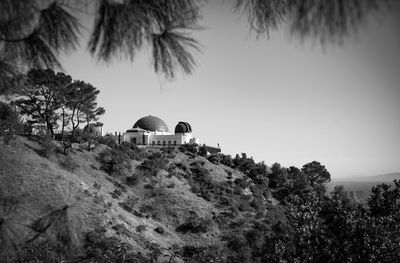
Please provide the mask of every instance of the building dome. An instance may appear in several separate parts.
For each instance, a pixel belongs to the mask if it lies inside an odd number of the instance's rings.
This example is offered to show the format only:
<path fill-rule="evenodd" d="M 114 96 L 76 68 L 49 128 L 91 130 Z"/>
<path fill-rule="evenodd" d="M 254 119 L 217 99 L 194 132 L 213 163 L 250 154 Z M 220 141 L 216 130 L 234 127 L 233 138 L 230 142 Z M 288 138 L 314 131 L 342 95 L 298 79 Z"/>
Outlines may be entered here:
<path fill-rule="evenodd" d="M 180 133 L 188 133 L 192 132 L 192 129 L 189 123 L 185 122 L 180 122 L 176 125 L 175 130 L 175 134 Z"/>
<path fill-rule="evenodd" d="M 169 130 L 165 122 L 161 119 L 157 117 L 149 115 L 140 119 L 134 124 L 133 128 L 139 128 L 150 131 L 158 131 L 169 132 Z"/>

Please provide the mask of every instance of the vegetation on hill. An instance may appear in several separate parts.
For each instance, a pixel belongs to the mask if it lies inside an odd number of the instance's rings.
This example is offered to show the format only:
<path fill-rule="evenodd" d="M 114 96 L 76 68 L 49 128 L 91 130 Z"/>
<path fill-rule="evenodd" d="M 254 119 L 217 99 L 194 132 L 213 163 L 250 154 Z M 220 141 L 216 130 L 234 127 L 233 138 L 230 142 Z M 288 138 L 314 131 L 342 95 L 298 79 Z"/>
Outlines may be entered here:
<path fill-rule="evenodd" d="M 322 262 L 400 262 L 400 182 L 395 180 L 393 185 L 381 184 L 373 187 L 366 206 L 354 204 L 346 195 L 343 187 L 336 187 L 328 194 L 325 185 L 330 179 L 330 174 L 324 165 L 314 160 L 300 168 L 294 167 L 284 168 L 278 162 L 269 167 L 263 162 L 257 163 L 245 153 L 233 157 L 223 154 L 208 155 L 205 147 L 187 144 L 176 147 L 163 147 L 151 146 L 144 148 L 125 142 L 118 144 L 112 136 L 91 136 L 89 128 L 80 133 L 79 124 L 84 121 L 87 125 L 104 111 L 96 102 L 98 91 L 93 86 L 79 81 L 73 82 L 69 76 L 49 70 L 32 70 L 27 75 L 21 97 L 15 100 L 20 112 L 8 104 L 0 103 L 0 262 Z M 31 121 L 44 125 L 47 133 L 32 135 L 29 128 Z M 61 138 L 54 130 L 61 125 Z"/>
<path fill-rule="evenodd" d="M 299 169 L 295 167 L 285 168 L 276 163 L 269 167 L 263 163 L 257 163 L 245 154 L 234 158 L 223 154 L 202 156 L 201 150 L 189 146 L 160 148 L 156 147 L 141 148 L 127 143 L 119 145 L 108 142 L 109 146 L 102 144 L 103 138 L 95 143 L 96 150 L 90 151 L 76 143 L 66 157 L 62 152 L 62 143 L 51 140 L 38 140 L 34 137 L 17 136 L 7 144 L 1 141 L 0 220 L 1 259 L 5 262 L 59 262 L 63 260 L 69 262 L 319 262 L 399 262 L 400 220 L 400 183 L 396 181 L 392 187 L 382 183 L 373 188 L 367 206 L 358 206 L 346 197 L 342 187 L 336 187 L 332 193 L 327 194 L 323 183 L 330 179 L 326 176 L 317 181 L 311 171 L 327 171 L 319 162 L 310 162 Z M 42 155 L 47 143 L 52 145 L 52 154 Z"/>

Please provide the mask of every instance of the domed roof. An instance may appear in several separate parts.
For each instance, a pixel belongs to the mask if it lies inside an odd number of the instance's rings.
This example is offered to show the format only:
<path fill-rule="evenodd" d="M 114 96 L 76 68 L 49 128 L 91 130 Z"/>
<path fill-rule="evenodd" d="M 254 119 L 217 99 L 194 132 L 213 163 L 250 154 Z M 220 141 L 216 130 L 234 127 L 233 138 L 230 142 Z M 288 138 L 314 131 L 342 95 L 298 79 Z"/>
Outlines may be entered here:
<path fill-rule="evenodd" d="M 188 133 L 192 132 L 192 129 L 189 123 L 185 122 L 180 122 L 176 125 L 175 130 L 175 134 L 178 133 Z"/>
<path fill-rule="evenodd" d="M 149 115 L 140 119 L 134 124 L 133 128 L 139 128 L 150 131 L 160 131 L 169 132 L 169 130 L 165 122 L 161 119 L 157 117 Z"/>

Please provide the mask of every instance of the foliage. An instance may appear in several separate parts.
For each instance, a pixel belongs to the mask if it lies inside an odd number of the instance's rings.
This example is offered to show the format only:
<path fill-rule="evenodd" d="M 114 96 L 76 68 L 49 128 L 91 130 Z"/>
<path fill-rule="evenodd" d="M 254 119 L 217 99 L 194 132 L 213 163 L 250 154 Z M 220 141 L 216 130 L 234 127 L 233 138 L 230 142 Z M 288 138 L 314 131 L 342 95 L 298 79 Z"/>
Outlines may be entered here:
<path fill-rule="evenodd" d="M 95 13 L 95 19 L 88 44 L 90 53 L 99 59 L 108 62 L 115 58 L 126 58 L 133 61 L 137 52 L 150 46 L 154 71 L 163 74 L 168 78 L 173 78 L 178 70 L 188 73 L 192 72 L 195 65 L 195 58 L 193 52 L 199 51 L 199 44 L 190 34 L 199 28 L 202 6 L 197 0 L 161 1 L 122 1 L 114 2 L 103 0 L 90 5 L 79 0 L 74 2 L 44 1 L 1 1 L 0 6 L 0 92 L 9 86 L 11 78 L 30 67 L 41 68 L 62 68 L 57 58 L 61 53 L 76 49 L 80 32 L 80 22 L 76 13 Z M 367 1 L 330 1 L 304 0 L 300 1 L 256 0 L 249 1 L 237 0 L 232 2 L 235 12 L 246 15 L 249 21 L 250 29 L 260 36 L 268 35 L 270 29 L 278 28 L 283 22 L 288 23 L 292 34 L 310 38 L 320 39 L 322 43 L 327 42 L 341 42 L 350 32 L 354 32 L 371 15 L 383 10 L 389 10 L 394 2 L 390 0 L 384 1 L 373 0 Z"/>
<path fill-rule="evenodd" d="M 192 211 L 190 211 L 190 215 L 183 224 L 179 225 L 176 229 L 176 231 L 184 233 L 190 232 L 193 233 L 204 233 L 208 231 L 209 230 L 211 221 L 209 219 L 201 218 L 200 218 L 196 212 Z"/>
<path fill-rule="evenodd" d="M 207 156 L 207 147 L 204 145 L 200 146 L 198 148 L 198 153 L 199 155 L 204 157 Z"/>
<path fill-rule="evenodd" d="M 20 110 L 21 114 L 27 116 L 36 123 L 44 123 L 48 132 L 53 136 L 54 134 L 54 130 L 58 127 L 57 123 L 61 116 L 56 113 L 62 106 L 65 95 L 64 93 L 72 80 L 71 77 L 60 72 L 56 74 L 53 70 L 49 69 L 46 70 L 32 69 L 26 74 L 26 78 L 18 92 L 22 97 L 14 101 Z"/>
<path fill-rule="evenodd" d="M 126 177 L 126 184 L 132 187 L 137 185 L 139 183 L 140 179 L 141 178 L 139 174 L 131 174 L 131 175 Z"/>
<path fill-rule="evenodd" d="M 70 76 L 60 72 L 56 73 L 50 69 L 45 70 L 35 69 L 31 69 L 26 75 L 18 92 L 19 96 L 15 103 L 20 110 L 21 114 L 27 117 L 30 125 L 37 124 L 45 124 L 48 133 L 53 137 L 58 128 L 57 136 L 63 143 L 63 151 L 65 155 L 68 149 L 72 147 L 72 143 L 79 142 L 84 138 L 88 143 L 88 150 L 90 150 L 90 146 L 93 139 L 89 128 L 83 134 L 80 129 L 80 125 L 85 122 L 88 127 L 91 121 L 97 120 L 100 115 L 104 114 L 105 110 L 101 107 L 97 107 L 97 97 L 99 90 L 90 84 L 82 81 L 73 81 Z"/>
<path fill-rule="evenodd" d="M 121 175 L 126 171 L 131 169 L 130 159 L 129 159 L 128 155 L 121 151 L 114 149 L 107 149 L 99 153 L 98 158 L 97 158 L 100 163 L 100 169 L 104 171 L 110 175 Z"/>
<path fill-rule="evenodd" d="M 155 228 L 154 231 L 162 235 L 163 234 L 165 233 L 165 229 L 161 226 L 159 226 Z"/>
<path fill-rule="evenodd" d="M 184 153 L 187 152 L 194 153 L 192 154 L 197 154 L 198 152 L 198 145 L 196 144 L 183 144 L 179 146 L 179 150 Z"/>
<path fill-rule="evenodd" d="M 140 161 L 144 159 L 146 157 L 145 154 L 144 150 L 140 148 L 135 144 L 128 142 L 123 142 L 119 145 L 114 144 L 114 148 L 115 148 L 125 153 L 129 156 L 130 159 Z"/>
<path fill-rule="evenodd" d="M 390 189 L 393 187 L 390 185 L 384 184 L 380 184 L 372 188 L 372 194 L 369 199 L 368 202 L 370 209 L 371 214 L 376 217 L 383 216 L 389 216 L 398 213 L 400 210 L 400 180 L 394 180 L 394 189 Z"/>
<path fill-rule="evenodd" d="M 314 162 L 304 164 L 301 170 L 309 180 L 311 186 L 314 186 L 315 183 L 320 184 L 327 182 L 330 182 L 331 178 L 330 179 L 330 174 L 325 167 L 325 166 L 316 161 L 312 161 Z"/>
<path fill-rule="evenodd" d="M 107 135 L 103 136 L 96 138 L 98 144 L 102 144 L 107 146 L 111 148 L 117 148 L 118 146 L 118 145 L 114 137 L 112 136 Z"/>
<path fill-rule="evenodd" d="M 168 160 L 164 157 L 162 153 L 158 152 L 156 152 L 148 156 L 142 163 L 139 167 L 142 170 L 146 172 L 146 174 L 153 177 L 157 175 L 160 170 L 167 170 L 167 168 Z"/>
<path fill-rule="evenodd" d="M 132 245 L 121 241 L 115 237 L 106 237 L 105 232 L 107 231 L 103 228 L 99 228 L 87 233 L 85 240 L 85 244 L 86 258 L 79 262 L 89 263 L 93 262 L 104 263 L 108 262 L 125 263 L 142 263 L 151 262 L 146 258 L 138 253 L 134 253 Z"/>
<path fill-rule="evenodd" d="M 64 157 L 60 157 L 59 163 L 61 167 L 68 171 L 72 172 L 78 168 L 79 167 L 74 159 L 70 156 L 62 156 Z"/>
<path fill-rule="evenodd" d="M 141 233 L 147 230 L 147 226 L 145 225 L 139 225 L 136 227 L 136 231 L 139 233 Z"/>

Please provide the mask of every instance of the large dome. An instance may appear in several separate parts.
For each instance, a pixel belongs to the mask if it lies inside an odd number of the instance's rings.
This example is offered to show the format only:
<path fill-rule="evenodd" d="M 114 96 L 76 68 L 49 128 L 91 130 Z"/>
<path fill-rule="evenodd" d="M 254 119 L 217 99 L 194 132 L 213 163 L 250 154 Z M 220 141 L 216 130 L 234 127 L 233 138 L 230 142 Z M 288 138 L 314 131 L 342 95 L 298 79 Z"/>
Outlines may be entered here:
<path fill-rule="evenodd" d="M 175 134 L 180 133 L 191 133 L 192 131 L 192 129 L 189 123 L 185 122 L 180 122 L 176 125 L 175 130 Z"/>
<path fill-rule="evenodd" d="M 133 128 L 139 128 L 150 131 L 160 131 L 169 132 L 169 130 L 165 122 L 161 119 L 157 117 L 149 115 L 140 119 L 134 124 Z"/>

